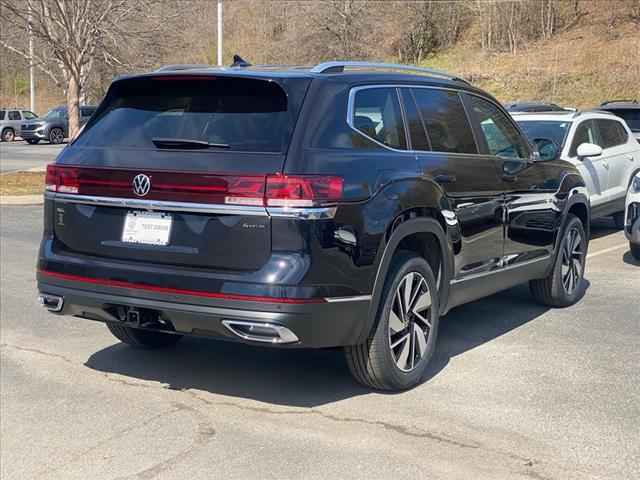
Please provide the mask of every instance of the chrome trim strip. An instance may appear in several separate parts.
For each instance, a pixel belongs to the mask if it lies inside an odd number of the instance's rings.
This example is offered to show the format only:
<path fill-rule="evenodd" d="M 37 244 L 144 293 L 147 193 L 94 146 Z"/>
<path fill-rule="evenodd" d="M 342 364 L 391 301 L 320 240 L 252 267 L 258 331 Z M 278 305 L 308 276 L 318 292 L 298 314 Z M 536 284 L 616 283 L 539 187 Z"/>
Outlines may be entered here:
<path fill-rule="evenodd" d="M 359 295 L 361 296 L 341 297 L 328 297 L 324 298 L 325 301 L 329 303 L 351 302 L 354 301 L 369 301 L 372 299 L 372 295 Z"/>
<path fill-rule="evenodd" d="M 551 259 L 551 255 L 546 255 L 546 256 L 530 260 L 524 262 L 497 268 L 497 269 L 487 272 L 481 272 L 474 274 L 458 279 L 454 279 L 450 281 L 450 285 L 452 285 L 465 282 L 466 281 L 480 278 L 484 277 L 488 277 L 493 274 L 500 273 L 527 266 L 532 264 Z"/>
<path fill-rule="evenodd" d="M 303 220 L 311 220 L 330 219 L 334 218 L 337 211 L 337 207 L 332 207 L 314 208 L 292 207 L 267 207 L 266 211 L 269 216 L 279 218 L 287 218 Z"/>
<path fill-rule="evenodd" d="M 49 192 L 45 192 L 45 199 L 52 199 L 59 202 L 100 206 L 128 208 L 148 210 L 175 211 L 201 213 L 206 213 L 251 216 L 268 216 L 265 207 L 219 204 L 221 205 L 181 202 L 177 202 L 126 198 L 104 197 L 81 195 L 65 194 Z"/>
<path fill-rule="evenodd" d="M 267 216 L 305 220 L 330 219 L 335 217 L 337 207 L 309 208 L 287 207 L 266 207 L 222 204 L 207 204 L 183 202 L 176 202 L 127 198 L 105 197 L 45 192 L 45 199 L 66 203 L 150 210 L 221 214 L 226 215 L 257 216 Z"/>
<path fill-rule="evenodd" d="M 299 342 L 299 338 L 288 328 L 280 325 L 269 323 L 247 321 L 231 320 L 222 320 L 222 324 L 235 335 L 246 340 L 267 343 L 280 344 Z M 234 326 L 257 327 L 270 330 L 275 333 L 278 337 L 267 337 L 256 335 L 247 334 L 234 328 Z"/>

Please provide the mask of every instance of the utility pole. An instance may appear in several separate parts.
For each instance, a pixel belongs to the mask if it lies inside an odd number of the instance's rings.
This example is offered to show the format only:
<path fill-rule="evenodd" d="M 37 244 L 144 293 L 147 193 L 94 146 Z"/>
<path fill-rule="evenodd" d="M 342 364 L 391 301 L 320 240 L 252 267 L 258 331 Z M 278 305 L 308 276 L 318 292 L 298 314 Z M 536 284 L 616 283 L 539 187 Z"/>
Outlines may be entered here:
<path fill-rule="evenodd" d="M 222 66 L 223 46 L 223 0 L 218 0 L 217 3 L 217 62 L 218 66 Z"/>
<path fill-rule="evenodd" d="M 30 111 L 35 112 L 35 89 L 34 66 L 34 52 L 32 24 L 31 4 L 29 4 L 28 19 L 29 50 L 29 65 L 30 87 Z"/>

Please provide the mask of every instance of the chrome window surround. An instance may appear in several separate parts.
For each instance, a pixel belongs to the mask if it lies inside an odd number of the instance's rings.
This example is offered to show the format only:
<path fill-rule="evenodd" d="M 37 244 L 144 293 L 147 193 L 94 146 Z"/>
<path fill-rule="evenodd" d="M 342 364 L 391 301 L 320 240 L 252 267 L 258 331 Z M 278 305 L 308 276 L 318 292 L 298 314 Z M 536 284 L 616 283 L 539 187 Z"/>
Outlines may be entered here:
<path fill-rule="evenodd" d="M 474 156 L 486 156 L 487 154 L 481 153 L 476 136 L 476 132 L 466 107 L 462 98 L 460 98 L 464 111 L 475 141 L 479 153 L 444 152 L 436 150 L 419 150 L 409 149 L 403 150 L 394 148 L 386 145 L 370 137 L 359 130 L 353 125 L 355 96 L 361 90 L 376 88 L 396 88 L 398 97 L 403 115 L 403 123 L 405 131 L 405 136 L 409 138 L 409 133 L 407 128 L 403 102 L 400 91 L 401 88 L 439 90 L 455 92 L 458 96 L 462 93 L 480 98 L 492 104 L 502 111 L 502 107 L 492 100 L 474 92 L 454 88 L 411 84 L 381 84 L 379 85 L 367 85 L 354 87 L 350 89 L 348 100 L 346 120 L 349 127 L 357 133 L 380 146 L 390 151 L 401 153 L 441 153 L 449 155 Z M 521 131 L 517 123 L 512 120 L 512 123 L 525 139 L 527 138 Z"/>
<path fill-rule="evenodd" d="M 172 211 L 229 215 L 253 216 L 287 218 L 305 220 L 334 219 L 337 210 L 336 206 L 315 208 L 291 207 L 267 207 L 219 204 L 221 205 L 196 203 L 163 201 L 141 199 L 106 197 L 45 192 L 44 198 L 64 203 L 126 208 L 146 210 Z"/>

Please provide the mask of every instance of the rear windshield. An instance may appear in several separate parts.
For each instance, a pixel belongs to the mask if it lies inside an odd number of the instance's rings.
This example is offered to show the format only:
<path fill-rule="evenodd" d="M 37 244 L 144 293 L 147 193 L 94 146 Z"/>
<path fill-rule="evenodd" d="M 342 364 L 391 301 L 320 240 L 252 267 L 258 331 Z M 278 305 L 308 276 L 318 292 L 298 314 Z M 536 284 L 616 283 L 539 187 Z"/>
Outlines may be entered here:
<path fill-rule="evenodd" d="M 636 132 L 640 132 L 640 108 L 636 109 L 619 109 L 611 110 L 611 114 L 612 113 L 624 119 L 627 124 L 632 131 Z"/>
<path fill-rule="evenodd" d="M 216 148 L 223 147 L 228 150 L 256 152 L 286 152 L 295 122 L 297 110 L 289 105 L 287 94 L 278 83 L 259 79 L 195 76 L 173 77 L 169 76 L 130 79 L 118 82 L 113 85 L 106 99 L 76 142 L 74 146 L 158 148 L 157 139 L 206 142 Z"/>
<path fill-rule="evenodd" d="M 532 142 L 537 139 L 546 139 L 551 140 L 560 148 L 563 146 L 567 132 L 572 122 L 548 121 L 520 121 L 516 118 L 518 124 L 531 143 Z"/>

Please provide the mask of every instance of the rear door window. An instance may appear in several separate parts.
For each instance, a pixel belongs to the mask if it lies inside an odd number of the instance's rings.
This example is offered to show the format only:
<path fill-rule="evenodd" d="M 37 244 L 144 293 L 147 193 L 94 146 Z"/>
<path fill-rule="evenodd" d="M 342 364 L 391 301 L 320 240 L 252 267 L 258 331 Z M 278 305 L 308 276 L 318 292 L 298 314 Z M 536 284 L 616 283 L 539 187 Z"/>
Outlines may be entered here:
<path fill-rule="evenodd" d="M 599 119 L 596 121 L 601 140 L 601 148 L 612 148 L 623 144 L 627 142 L 626 133 L 617 120 Z"/>
<path fill-rule="evenodd" d="M 411 150 L 426 151 L 430 150 L 429 142 L 425 130 L 422 120 L 411 91 L 409 88 L 402 88 L 401 90 L 407 126 L 411 143 Z"/>
<path fill-rule="evenodd" d="M 467 95 L 472 115 L 479 126 L 488 152 L 492 155 L 507 158 L 513 158 L 524 159 L 529 156 L 529 150 L 527 143 L 509 118 L 495 105 L 474 95 Z"/>
<path fill-rule="evenodd" d="M 155 148 L 158 139 L 205 142 L 213 147 L 234 151 L 263 152 L 285 152 L 295 124 L 297 110 L 290 108 L 286 92 L 277 82 L 258 79 L 205 76 L 159 76 L 137 78 L 116 82 L 111 88 L 103 104 L 89 122 L 76 142 L 75 146 Z"/>
<path fill-rule="evenodd" d="M 406 137 L 396 88 L 367 88 L 356 91 L 355 96 L 351 121 L 352 127 L 367 137 L 379 143 L 392 148 L 401 149 L 407 149 Z"/>
<path fill-rule="evenodd" d="M 467 153 L 474 154 L 479 153 L 465 111 L 458 93 L 453 91 L 424 88 L 412 89 L 418 108 L 427 131 L 433 151 L 456 153 Z"/>

